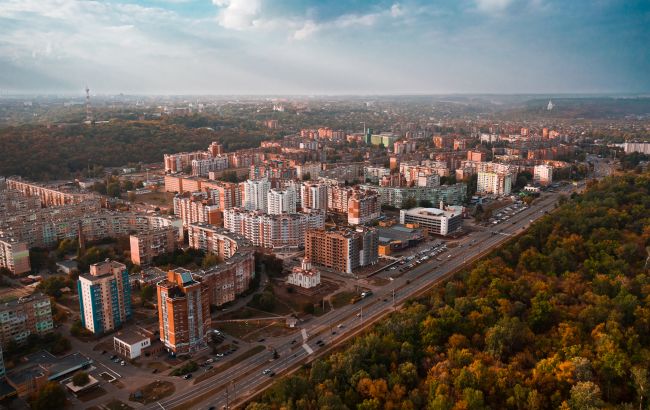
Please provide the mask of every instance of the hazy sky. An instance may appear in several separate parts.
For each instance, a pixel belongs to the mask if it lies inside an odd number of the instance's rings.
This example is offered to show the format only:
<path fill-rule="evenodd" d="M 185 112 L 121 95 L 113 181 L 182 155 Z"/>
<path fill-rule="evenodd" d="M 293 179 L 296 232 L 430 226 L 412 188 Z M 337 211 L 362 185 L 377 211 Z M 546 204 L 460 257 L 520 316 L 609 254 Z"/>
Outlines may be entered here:
<path fill-rule="evenodd" d="M 0 0 L 0 92 L 61 92 L 82 93 L 86 82 L 94 93 L 215 94 L 357 94 L 430 93 L 499 93 L 650 92 L 650 0 L 443 0 L 439 1 L 305 0 L 157 0 L 87 1 L 61 0 Z"/>

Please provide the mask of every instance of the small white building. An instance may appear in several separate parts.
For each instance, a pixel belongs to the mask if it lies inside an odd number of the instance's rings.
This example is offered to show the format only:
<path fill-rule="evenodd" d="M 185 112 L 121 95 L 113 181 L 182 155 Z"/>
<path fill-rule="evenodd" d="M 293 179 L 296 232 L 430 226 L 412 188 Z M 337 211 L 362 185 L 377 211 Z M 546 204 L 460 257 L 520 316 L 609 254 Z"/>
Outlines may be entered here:
<path fill-rule="evenodd" d="M 134 359 L 140 356 L 143 350 L 151 345 L 151 337 L 143 332 L 142 333 L 134 331 L 121 331 L 114 338 L 114 350 L 120 355 L 128 359 Z"/>
<path fill-rule="evenodd" d="M 287 282 L 290 284 L 308 289 L 315 287 L 320 285 L 320 272 L 312 267 L 311 262 L 309 258 L 305 257 L 302 262 L 301 267 L 294 267 L 292 273 L 288 275 Z"/>

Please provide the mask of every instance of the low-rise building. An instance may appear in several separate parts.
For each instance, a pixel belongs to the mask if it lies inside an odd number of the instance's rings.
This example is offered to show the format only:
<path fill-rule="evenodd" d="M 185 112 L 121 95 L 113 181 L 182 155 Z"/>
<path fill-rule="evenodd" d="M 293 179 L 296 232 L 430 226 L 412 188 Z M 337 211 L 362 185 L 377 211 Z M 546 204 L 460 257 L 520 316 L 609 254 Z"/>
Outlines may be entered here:
<path fill-rule="evenodd" d="M 304 257 L 302 263 L 300 267 L 294 267 L 292 271 L 288 276 L 287 283 L 300 287 L 307 289 L 309 289 L 320 285 L 320 272 L 312 267 L 311 262 L 308 257 Z"/>
<path fill-rule="evenodd" d="M 462 230 L 462 207 L 456 206 L 451 206 L 444 209 L 432 208 L 413 208 L 408 210 L 404 209 L 400 210 L 400 224 L 416 224 L 425 230 L 428 234 L 445 236 Z"/>
<path fill-rule="evenodd" d="M 142 354 L 144 350 L 151 346 L 152 335 L 148 332 L 135 330 L 129 330 L 125 331 L 121 331 L 113 337 L 113 346 L 115 351 L 121 356 L 130 360 L 138 357 Z"/>

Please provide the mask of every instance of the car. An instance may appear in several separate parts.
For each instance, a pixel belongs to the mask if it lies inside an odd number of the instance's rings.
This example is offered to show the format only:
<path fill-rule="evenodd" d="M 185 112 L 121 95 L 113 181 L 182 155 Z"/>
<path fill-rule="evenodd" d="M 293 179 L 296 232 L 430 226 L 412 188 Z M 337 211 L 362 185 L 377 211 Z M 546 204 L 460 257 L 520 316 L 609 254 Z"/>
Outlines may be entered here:
<path fill-rule="evenodd" d="M 112 355 L 109 359 L 112 361 L 116 359 L 117 357 L 117 355 Z"/>
<path fill-rule="evenodd" d="M 275 376 L 275 372 L 271 371 L 272 372 L 268 373 L 268 376 L 271 377 Z"/>
<path fill-rule="evenodd" d="M 297 343 L 296 339 L 293 339 L 290 344 L 292 344 L 292 345 Z"/>
<path fill-rule="evenodd" d="M 183 379 L 187 380 L 191 378 L 192 378 L 192 373 L 189 373 L 185 375 L 184 374 Z"/>
<path fill-rule="evenodd" d="M 217 353 L 216 356 L 220 358 L 224 357 L 224 354 L 222 353 Z"/>
<path fill-rule="evenodd" d="M 262 338 L 258 339 L 258 342 L 261 343 L 265 341 L 265 338 Z"/>
<path fill-rule="evenodd" d="M 107 352 L 108 351 L 104 350 L 100 353 L 103 355 L 107 353 Z"/>
<path fill-rule="evenodd" d="M 206 363 L 213 363 L 214 361 L 214 359 L 210 358 L 206 360 Z"/>
<path fill-rule="evenodd" d="M 123 359 L 120 363 L 121 366 L 125 366 L 126 364 L 124 360 Z"/>
<path fill-rule="evenodd" d="M 262 371 L 262 375 L 267 375 L 271 373 L 272 372 L 270 368 L 269 370 L 268 368 Z"/>
<path fill-rule="evenodd" d="M 239 341 L 237 340 L 233 340 L 233 343 L 237 345 L 239 344 Z"/>
<path fill-rule="evenodd" d="M 336 335 L 338 333 L 336 331 L 332 331 L 332 335 Z"/>
<path fill-rule="evenodd" d="M 323 344 L 323 341 L 321 340 L 319 340 L 315 343 L 318 345 Z"/>
<path fill-rule="evenodd" d="M 342 324 L 340 324 L 336 327 L 339 328 L 343 328 L 346 327 Z"/>
<path fill-rule="evenodd" d="M 216 410 L 215 406 L 211 406 L 206 410 Z"/>
<path fill-rule="evenodd" d="M 158 369 L 153 369 L 152 374 L 156 374 L 158 371 Z"/>

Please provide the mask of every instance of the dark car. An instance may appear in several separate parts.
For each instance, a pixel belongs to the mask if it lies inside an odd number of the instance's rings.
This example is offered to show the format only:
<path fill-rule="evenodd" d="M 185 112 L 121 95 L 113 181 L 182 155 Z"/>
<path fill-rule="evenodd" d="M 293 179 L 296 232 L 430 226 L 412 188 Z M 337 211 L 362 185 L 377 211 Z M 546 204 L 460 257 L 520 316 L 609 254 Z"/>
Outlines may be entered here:
<path fill-rule="evenodd" d="M 190 373 L 186 374 L 184 377 L 183 375 L 183 379 L 187 380 L 191 378 L 192 378 L 192 373 Z"/>

